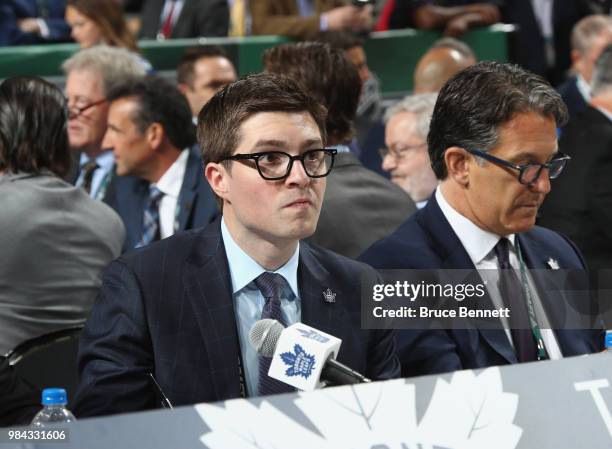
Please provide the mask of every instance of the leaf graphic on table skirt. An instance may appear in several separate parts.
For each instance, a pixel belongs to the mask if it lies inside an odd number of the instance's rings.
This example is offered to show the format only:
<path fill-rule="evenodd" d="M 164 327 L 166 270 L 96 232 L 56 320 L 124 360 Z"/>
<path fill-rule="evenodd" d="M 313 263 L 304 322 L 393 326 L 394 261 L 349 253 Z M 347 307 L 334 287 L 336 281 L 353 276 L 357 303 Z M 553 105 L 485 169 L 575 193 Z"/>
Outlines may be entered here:
<path fill-rule="evenodd" d="M 477 375 L 472 371 L 460 371 L 453 374 L 450 383 L 442 379 L 438 379 L 431 401 L 423 418 L 418 427 L 419 438 L 439 446 L 460 449 L 489 449 L 493 440 L 497 449 L 515 449 L 523 431 L 513 423 L 518 405 L 518 395 L 503 392 L 500 368 L 489 368 Z"/>
<path fill-rule="evenodd" d="M 309 418 L 330 444 L 335 447 L 358 448 L 370 448 L 382 443 L 389 449 L 418 447 L 415 440 L 416 428 L 415 390 L 414 384 L 407 384 L 405 379 L 324 389 L 316 394 L 301 393 L 295 403 Z"/>
<path fill-rule="evenodd" d="M 258 407 L 245 400 L 238 399 L 225 402 L 223 406 L 208 404 L 197 404 L 195 409 L 211 431 L 201 436 L 200 441 L 209 449 L 284 449 L 288 447 L 295 449 L 311 449 L 315 448 L 334 449 L 334 446 L 330 445 L 322 438 L 296 422 L 274 407 L 267 401 L 262 401 Z"/>

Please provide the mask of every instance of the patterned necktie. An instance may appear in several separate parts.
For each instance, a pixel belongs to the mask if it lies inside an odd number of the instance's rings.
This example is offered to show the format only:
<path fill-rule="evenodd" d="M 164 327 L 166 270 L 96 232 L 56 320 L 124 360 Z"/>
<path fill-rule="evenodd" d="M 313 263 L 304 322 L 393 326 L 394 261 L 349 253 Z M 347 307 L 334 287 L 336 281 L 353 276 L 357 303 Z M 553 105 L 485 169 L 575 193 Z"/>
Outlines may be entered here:
<path fill-rule="evenodd" d="M 87 194 L 91 195 L 91 188 L 93 177 L 95 170 L 99 167 L 95 160 L 91 160 L 86 163 L 82 165 L 81 169 L 83 172 L 83 180 L 82 187 L 86 192 Z"/>
<path fill-rule="evenodd" d="M 509 258 L 509 248 L 510 242 L 505 238 L 501 238 L 494 248 L 499 264 L 499 276 L 498 287 L 506 307 L 510 308 L 510 315 L 509 320 L 512 338 L 517 356 L 518 362 L 537 361 L 537 347 L 530 324 L 527 306 L 521 283 L 510 263 Z"/>
<path fill-rule="evenodd" d="M 151 185 L 149 189 L 149 196 L 147 204 L 144 210 L 143 221 L 143 233 L 140 242 L 137 244 L 137 248 L 148 244 L 155 240 L 159 239 L 159 203 L 164 194 L 155 186 Z"/>
<path fill-rule="evenodd" d="M 255 283 L 265 299 L 265 303 L 261 315 L 261 319 L 269 318 L 277 320 L 285 326 L 281 311 L 281 294 L 284 287 L 287 283 L 281 275 L 275 273 L 265 272 L 255 279 Z M 294 391 L 292 387 L 268 376 L 268 372 L 273 358 L 260 356 L 259 359 L 259 371 L 258 394 L 260 396 L 274 394 L 279 394 Z"/>

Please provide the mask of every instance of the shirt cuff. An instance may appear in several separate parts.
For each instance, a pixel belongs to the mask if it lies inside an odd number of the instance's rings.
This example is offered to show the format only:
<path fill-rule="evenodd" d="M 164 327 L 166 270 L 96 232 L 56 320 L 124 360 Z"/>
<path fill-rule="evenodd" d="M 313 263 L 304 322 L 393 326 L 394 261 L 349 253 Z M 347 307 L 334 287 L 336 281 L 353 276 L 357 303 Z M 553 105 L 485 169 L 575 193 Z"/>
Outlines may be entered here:
<path fill-rule="evenodd" d="M 326 15 L 325 13 L 320 15 L 320 19 L 319 23 L 320 31 L 327 31 L 328 27 L 327 13 Z"/>
<path fill-rule="evenodd" d="M 50 34 L 50 31 L 48 26 L 44 20 L 39 18 L 36 19 L 40 30 L 40 36 L 44 38 L 49 38 Z"/>

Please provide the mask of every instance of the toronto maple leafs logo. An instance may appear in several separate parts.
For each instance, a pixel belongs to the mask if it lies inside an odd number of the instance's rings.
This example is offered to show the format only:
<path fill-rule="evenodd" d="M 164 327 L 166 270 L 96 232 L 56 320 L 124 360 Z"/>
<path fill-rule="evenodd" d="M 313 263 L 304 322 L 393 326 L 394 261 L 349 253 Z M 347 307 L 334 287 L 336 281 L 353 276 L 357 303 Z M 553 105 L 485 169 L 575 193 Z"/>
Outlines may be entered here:
<path fill-rule="evenodd" d="M 307 380 L 312 374 L 315 362 L 315 357 L 306 353 L 302 347 L 298 344 L 294 344 L 294 352 L 286 352 L 279 354 L 284 363 L 289 366 L 285 373 L 288 377 L 294 377 L 301 376 Z"/>
<path fill-rule="evenodd" d="M 335 302 L 336 294 L 331 289 L 327 288 L 322 294 L 325 301 L 326 302 L 330 303 L 334 303 Z"/>
<path fill-rule="evenodd" d="M 303 337 L 314 340 L 321 343 L 327 343 L 330 339 L 311 329 L 297 329 L 297 330 Z"/>

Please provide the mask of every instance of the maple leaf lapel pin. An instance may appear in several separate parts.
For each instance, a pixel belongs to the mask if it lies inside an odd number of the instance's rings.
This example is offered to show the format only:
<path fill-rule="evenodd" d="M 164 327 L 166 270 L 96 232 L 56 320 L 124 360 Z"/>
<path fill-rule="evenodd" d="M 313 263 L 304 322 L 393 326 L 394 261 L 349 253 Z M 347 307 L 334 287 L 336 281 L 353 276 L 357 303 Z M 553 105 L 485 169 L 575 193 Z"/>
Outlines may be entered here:
<path fill-rule="evenodd" d="M 323 298 L 326 303 L 335 303 L 336 301 L 336 293 L 334 292 L 329 288 L 326 289 L 326 290 L 322 292 Z"/>
<path fill-rule="evenodd" d="M 556 270 L 561 269 L 557 260 L 550 257 L 546 262 L 546 264 L 549 269 Z"/>

